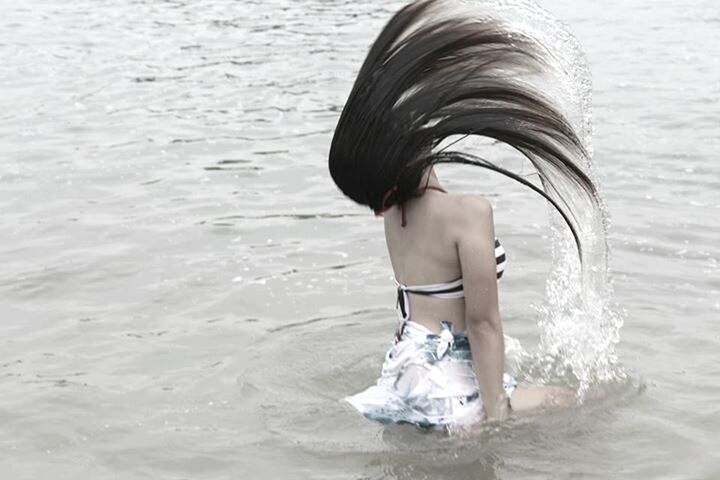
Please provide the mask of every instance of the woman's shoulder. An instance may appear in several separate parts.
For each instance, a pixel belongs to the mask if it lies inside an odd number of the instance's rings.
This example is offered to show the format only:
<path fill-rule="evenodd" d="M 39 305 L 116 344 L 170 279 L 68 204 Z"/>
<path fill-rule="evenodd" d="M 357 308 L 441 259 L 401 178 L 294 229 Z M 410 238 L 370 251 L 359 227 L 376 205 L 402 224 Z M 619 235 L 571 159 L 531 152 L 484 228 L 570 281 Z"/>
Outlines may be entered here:
<path fill-rule="evenodd" d="M 448 213 L 452 216 L 455 222 L 465 222 L 469 221 L 475 223 L 481 221 L 492 220 L 492 205 L 488 199 L 481 195 L 475 194 L 456 194 L 452 195 L 448 195 L 448 199 L 453 203 L 452 208 L 448 209 Z"/>
<path fill-rule="evenodd" d="M 470 210 L 476 213 L 483 212 L 492 212 L 492 205 L 486 197 L 478 194 L 457 194 L 453 196 L 461 207 L 465 209 Z"/>
<path fill-rule="evenodd" d="M 494 223 L 492 203 L 482 195 L 472 194 L 457 195 L 454 200 L 455 204 L 451 210 L 451 216 L 447 218 L 446 228 L 448 233 L 455 241 L 459 248 L 463 245 L 473 251 L 478 251 L 480 244 L 484 245 L 487 239 L 494 239 Z"/>
<path fill-rule="evenodd" d="M 473 194 L 452 194 L 446 196 L 446 203 L 441 214 L 442 218 L 437 226 L 457 242 L 473 237 L 480 237 L 485 232 L 494 230 L 494 222 L 492 205 L 488 199 L 481 195 Z"/>

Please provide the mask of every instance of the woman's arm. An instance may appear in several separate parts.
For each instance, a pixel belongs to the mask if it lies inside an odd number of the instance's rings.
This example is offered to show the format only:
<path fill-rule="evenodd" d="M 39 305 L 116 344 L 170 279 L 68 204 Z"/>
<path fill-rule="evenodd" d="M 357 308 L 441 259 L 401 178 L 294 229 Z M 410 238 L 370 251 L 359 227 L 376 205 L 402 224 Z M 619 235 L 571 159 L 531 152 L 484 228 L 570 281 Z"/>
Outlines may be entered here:
<path fill-rule="evenodd" d="M 509 414 L 509 406 L 503 387 L 504 360 L 505 354 L 504 339 L 498 304 L 493 213 L 490 203 L 481 197 L 467 196 L 460 200 L 463 204 L 460 210 L 460 227 L 457 244 L 463 279 L 466 307 L 466 323 L 473 359 L 473 363 L 487 420 L 502 420 Z"/>

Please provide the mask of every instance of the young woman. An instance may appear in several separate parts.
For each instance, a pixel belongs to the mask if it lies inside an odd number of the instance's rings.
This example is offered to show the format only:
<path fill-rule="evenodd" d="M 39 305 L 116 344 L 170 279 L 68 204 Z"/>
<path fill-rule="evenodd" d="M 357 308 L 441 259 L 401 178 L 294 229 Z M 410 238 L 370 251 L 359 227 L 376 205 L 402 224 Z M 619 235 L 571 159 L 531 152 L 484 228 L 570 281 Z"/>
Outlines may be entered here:
<path fill-rule="evenodd" d="M 397 309 L 401 320 L 377 384 L 346 400 L 371 419 L 386 423 L 409 423 L 424 427 L 464 426 L 487 420 L 502 420 L 511 413 L 566 402 L 573 397 L 571 391 L 558 387 L 518 385 L 504 370 L 504 336 L 498 307 L 497 280 L 505 269 L 505 254 L 499 239 L 495 239 L 492 207 L 482 196 L 448 194 L 432 168 L 438 163 L 462 163 L 492 169 L 523 183 L 545 197 L 563 216 L 575 237 L 580 252 L 578 197 L 595 206 L 597 188 L 583 170 L 587 155 L 577 132 L 553 101 L 524 79 L 548 68 L 548 52 L 540 43 L 491 15 L 479 20 L 455 9 L 454 1 L 420 0 L 400 10 L 383 29 L 366 58 L 336 128 L 329 157 L 329 169 L 337 186 L 350 198 L 384 216 L 385 236 L 397 286 Z M 504 142 L 521 152 L 533 163 L 544 185 L 542 189 L 482 158 L 438 148 L 443 139 L 458 135 L 482 135 Z"/>

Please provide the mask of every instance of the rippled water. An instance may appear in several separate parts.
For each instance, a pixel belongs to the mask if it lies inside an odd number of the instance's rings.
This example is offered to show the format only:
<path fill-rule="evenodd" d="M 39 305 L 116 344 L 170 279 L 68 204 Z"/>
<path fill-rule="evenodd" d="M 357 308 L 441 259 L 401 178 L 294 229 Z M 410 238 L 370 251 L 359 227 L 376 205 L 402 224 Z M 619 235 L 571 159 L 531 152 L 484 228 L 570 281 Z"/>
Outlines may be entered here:
<path fill-rule="evenodd" d="M 309 478 L 313 479 L 670 478 L 714 479 L 720 477 L 720 367 L 720 241 L 720 8 L 712 0 L 547 1 L 542 4 L 570 25 L 587 53 L 595 84 L 596 168 L 612 218 L 611 263 L 617 308 L 625 312 L 618 354 L 632 380 L 614 385 L 606 398 L 567 412 L 532 420 L 517 420 L 499 431 L 468 439 L 424 435 L 410 428 L 383 428 L 368 422 L 337 401 L 373 382 L 395 322 L 392 284 L 379 221 L 341 197 L 327 174 L 326 157 L 331 133 L 357 68 L 376 32 L 401 2 L 293 1 L 78 1 L 66 2 L 5 2 L 0 5 L 0 202 L 2 225 L 0 248 L 0 386 L 0 472 L 3 478 Z M 441 172 L 451 189 L 484 192 L 494 201 L 498 233 L 511 257 L 501 288 L 504 328 L 530 348 L 536 344 L 551 254 L 546 208 L 537 197 L 497 176 L 454 167 Z"/>

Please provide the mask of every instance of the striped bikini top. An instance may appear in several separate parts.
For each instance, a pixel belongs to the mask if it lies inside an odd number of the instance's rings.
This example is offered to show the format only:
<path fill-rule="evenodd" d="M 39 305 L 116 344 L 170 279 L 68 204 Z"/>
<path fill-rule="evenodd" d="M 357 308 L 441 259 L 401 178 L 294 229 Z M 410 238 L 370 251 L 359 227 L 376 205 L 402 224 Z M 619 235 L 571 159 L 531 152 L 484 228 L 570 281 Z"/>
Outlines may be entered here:
<path fill-rule="evenodd" d="M 396 306 L 401 320 L 406 321 L 410 319 L 410 310 L 409 293 L 447 299 L 464 298 L 463 280 L 462 277 L 452 281 L 443 283 L 414 286 L 410 286 L 404 285 L 395 280 L 397 288 L 397 301 Z M 496 238 L 495 243 L 496 273 L 499 280 L 504 272 L 506 264 L 506 253 L 500 242 Z"/>

